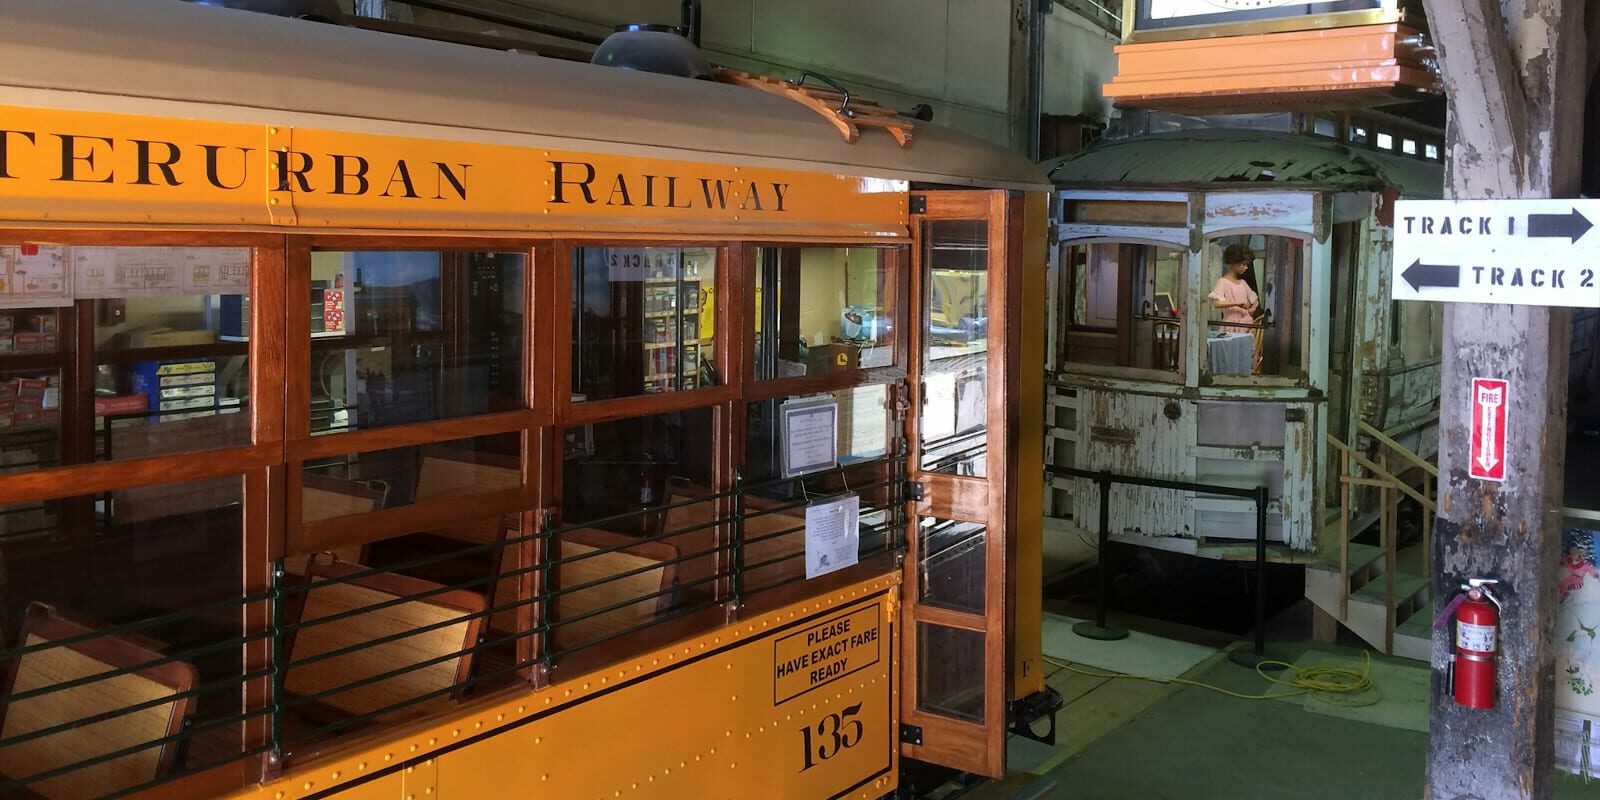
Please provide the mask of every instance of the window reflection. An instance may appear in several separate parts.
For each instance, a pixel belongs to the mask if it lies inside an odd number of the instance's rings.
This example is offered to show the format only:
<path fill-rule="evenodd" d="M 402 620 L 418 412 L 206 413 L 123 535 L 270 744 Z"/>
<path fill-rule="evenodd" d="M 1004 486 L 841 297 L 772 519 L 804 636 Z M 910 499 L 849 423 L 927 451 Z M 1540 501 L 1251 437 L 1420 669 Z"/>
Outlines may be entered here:
<path fill-rule="evenodd" d="M 436 251 L 314 252 L 311 287 L 312 433 L 365 429 L 511 410 L 521 406 L 524 255 L 520 253 Z"/>
<path fill-rule="evenodd" d="M 925 223 L 924 273 L 928 314 L 928 340 L 925 348 L 921 424 L 922 469 L 981 477 L 986 473 L 988 388 L 988 224 L 983 221 L 935 221 Z"/>
<path fill-rule="evenodd" d="M 1065 248 L 1065 263 L 1071 288 L 1065 355 L 1071 362 L 1172 371 L 1180 371 L 1185 264 L 1184 251 L 1173 248 L 1128 244 L 1096 244 Z"/>
<path fill-rule="evenodd" d="M 226 478 L 132 488 L 0 507 L 0 630 L 9 646 L 33 648 L 0 660 L 5 682 L 3 739 L 59 727 L 58 732 L 0 749 L 0 765 L 7 780 L 25 779 L 76 765 L 76 769 L 33 783 L 23 795 L 49 797 L 105 797 L 178 772 L 215 767 L 242 754 L 244 726 L 238 717 L 245 706 L 241 649 L 244 617 L 234 603 L 242 597 L 242 480 Z M 122 676 L 76 683 L 73 679 L 110 670 L 130 670 Z M 118 751 L 126 754 L 96 767 L 86 762 Z M 27 691 L 32 696 L 13 701 L 10 695 Z"/>
<path fill-rule="evenodd" d="M 896 319 L 893 259 L 897 251 L 866 247 L 762 248 L 756 276 L 756 371 L 761 380 L 893 365 Z"/>
<path fill-rule="evenodd" d="M 576 400 L 598 400 L 694 389 L 721 383 L 714 364 L 716 267 L 717 251 L 711 248 L 578 248 L 574 265 L 572 385 Z"/>
<path fill-rule="evenodd" d="M 0 471 L 21 471 L 63 465 L 181 453 L 248 444 L 249 366 L 250 249 L 245 248 L 0 245 Z M 77 346 L 94 364 L 92 374 L 72 369 Z M 93 334 L 82 341 L 74 333 L 88 322 Z"/>

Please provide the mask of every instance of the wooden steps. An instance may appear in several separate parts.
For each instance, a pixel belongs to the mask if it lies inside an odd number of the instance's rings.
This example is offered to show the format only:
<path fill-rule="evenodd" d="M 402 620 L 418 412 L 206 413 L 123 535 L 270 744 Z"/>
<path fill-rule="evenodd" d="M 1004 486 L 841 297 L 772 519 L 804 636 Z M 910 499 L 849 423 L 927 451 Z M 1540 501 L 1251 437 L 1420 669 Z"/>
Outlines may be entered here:
<path fill-rule="evenodd" d="M 1415 612 L 1397 626 L 1395 634 L 1395 655 L 1422 661 L 1431 661 L 1432 635 L 1432 625 L 1434 614 L 1434 606 L 1430 599 L 1421 603 Z"/>
<path fill-rule="evenodd" d="M 1347 628 L 1379 651 L 1385 650 L 1388 643 L 1386 633 L 1389 617 L 1386 607 L 1388 592 L 1383 548 L 1354 542 L 1349 544 L 1349 595 L 1344 610 L 1339 607 L 1339 566 L 1337 553 L 1325 555 L 1316 562 L 1306 565 L 1306 596 L 1323 611 L 1338 620 Z M 1400 568 L 1395 574 L 1393 655 L 1425 661 L 1430 657 L 1432 616 L 1429 579 Z M 1396 559 L 1402 563 L 1414 559 Z"/>
<path fill-rule="evenodd" d="M 1394 601 L 1397 609 L 1414 610 L 1414 606 L 1407 606 L 1422 590 L 1428 587 L 1430 581 L 1419 576 L 1396 572 L 1395 578 Z M 1387 581 L 1381 574 L 1351 593 L 1351 601 L 1372 604 L 1382 607 L 1386 605 Z"/>

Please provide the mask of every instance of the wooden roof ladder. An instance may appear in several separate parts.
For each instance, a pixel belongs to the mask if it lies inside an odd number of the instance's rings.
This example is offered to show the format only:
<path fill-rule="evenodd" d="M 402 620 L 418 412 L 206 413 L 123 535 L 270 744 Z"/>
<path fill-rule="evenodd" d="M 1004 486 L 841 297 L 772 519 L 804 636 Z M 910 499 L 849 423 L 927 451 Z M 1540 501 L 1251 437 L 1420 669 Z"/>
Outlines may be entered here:
<path fill-rule="evenodd" d="M 876 103 L 855 97 L 840 84 L 816 73 L 803 72 L 799 80 L 790 81 L 719 67 L 715 72 L 715 79 L 720 82 L 757 89 L 793 100 L 815 111 L 839 129 L 847 142 L 854 143 L 860 138 L 860 127 L 880 128 L 890 134 L 902 148 L 909 147 L 913 139 L 914 121 Z M 825 84 L 827 88 L 806 85 L 809 79 Z"/>

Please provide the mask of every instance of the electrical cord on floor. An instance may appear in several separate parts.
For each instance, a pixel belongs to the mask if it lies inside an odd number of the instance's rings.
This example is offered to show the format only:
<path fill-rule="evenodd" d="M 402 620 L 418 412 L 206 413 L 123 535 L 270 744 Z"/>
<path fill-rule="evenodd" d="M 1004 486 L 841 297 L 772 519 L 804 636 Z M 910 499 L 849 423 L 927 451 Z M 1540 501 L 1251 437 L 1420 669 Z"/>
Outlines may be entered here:
<path fill-rule="evenodd" d="M 1085 669 L 1076 664 L 1048 656 L 1043 657 L 1046 662 L 1061 669 L 1087 676 L 1108 679 L 1128 679 L 1189 686 L 1208 690 L 1242 700 L 1269 700 L 1300 696 L 1307 696 L 1316 701 L 1343 707 L 1362 707 L 1376 704 L 1383 699 L 1378 687 L 1371 679 L 1371 658 L 1369 652 L 1363 650 L 1364 664 L 1361 670 L 1324 665 L 1301 667 L 1283 661 L 1264 661 L 1255 668 L 1258 674 L 1269 683 L 1287 687 L 1291 690 L 1252 695 L 1180 677 L 1142 676 Z M 1269 665 L 1281 667 L 1282 675 L 1276 675 L 1266 669 Z"/>

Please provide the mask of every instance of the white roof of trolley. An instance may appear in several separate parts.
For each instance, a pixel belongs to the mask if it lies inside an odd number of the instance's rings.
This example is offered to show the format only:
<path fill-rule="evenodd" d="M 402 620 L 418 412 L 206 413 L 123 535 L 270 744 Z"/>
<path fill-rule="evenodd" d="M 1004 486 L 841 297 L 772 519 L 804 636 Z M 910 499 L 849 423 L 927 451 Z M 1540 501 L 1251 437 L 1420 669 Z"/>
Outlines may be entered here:
<path fill-rule="evenodd" d="M 1047 188 L 1045 171 L 1021 155 L 947 128 L 918 122 L 912 146 L 903 149 L 883 130 L 863 130 L 857 143 L 848 143 L 826 119 L 795 102 L 754 89 L 604 67 L 167 0 L 0 0 L 0 104 L 302 125 L 297 118 L 323 116 L 317 127 L 440 138 L 454 138 L 717 163 L 734 163 L 959 185 Z"/>

